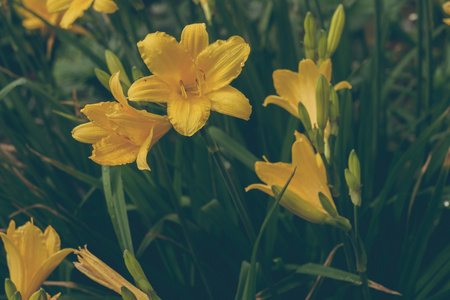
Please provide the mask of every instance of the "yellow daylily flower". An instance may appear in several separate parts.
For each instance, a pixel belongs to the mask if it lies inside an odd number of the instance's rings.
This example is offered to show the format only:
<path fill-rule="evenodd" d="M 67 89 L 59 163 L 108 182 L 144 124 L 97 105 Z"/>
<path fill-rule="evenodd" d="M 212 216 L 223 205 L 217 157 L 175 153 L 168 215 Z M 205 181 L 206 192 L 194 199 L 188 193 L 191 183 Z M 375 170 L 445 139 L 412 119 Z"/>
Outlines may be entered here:
<path fill-rule="evenodd" d="M 72 136 L 80 142 L 93 144 L 92 160 L 101 165 L 120 165 L 130 163 L 136 160 L 139 170 L 150 170 L 147 161 L 147 154 L 151 147 L 164 135 L 170 130 L 171 125 L 166 117 L 149 113 L 144 110 L 138 110 L 130 106 L 123 92 L 119 79 L 120 74 L 118 72 L 111 76 L 109 84 L 114 98 L 119 102 L 103 102 L 95 104 L 87 105 L 81 110 L 88 118 L 91 122 L 80 125 L 73 129 Z"/>
<path fill-rule="evenodd" d="M 444 11 L 447 15 L 450 15 L 450 1 L 445 2 L 442 6 L 442 7 Z M 444 18 L 442 21 L 448 25 L 450 25 L 450 18 Z"/>
<path fill-rule="evenodd" d="M 321 63 L 319 67 L 310 59 L 306 59 L 299 62 L 298 73 L 288 70 L 283 69 L 274 71 L 273 75 L 274 85 L 279 96 L 272 95 L 267 97 L 262 105 L 266 106 L 269 104 L 275 104 L 280 106 L 296 117 L 298 118 L 298 106 L 299 102 L 302 102 L 308 112 L 311 122 L 311 128 L 317 127 L 316 88 L 317 82 L 320 74 L 323 74 L 329 83 L 331 81 L 332 65 L 330 58 Z M 342 81 L 335 85 L 333 89 L 338 90 L 344 88 L 350 89 L 351 85 L 346 81 Z"/>
<path fill-rule="evenodd" d="M 16 229 L 15 223 L 12 219 L 8 228 L 6 234 L 0 232 L 0 236 L 4 244 L 7 255 L 7 262 L 10 274 L 11 281 L 15 284 L 17 290 L 21 293 L 22 299 L 28 300 L 33 293 L 38 290 L 43 282 L 68 254 L 76 250 L 70 248 L 60 249 L 60 240 L 59 236 L 51 226 L 47 227 L 44 233 L 37 227 L 33 224 L 33 220 Z"/>
<path fill-rule="evenodd" d="M 129 282 L 98 258 L 88 251 L 86 247 L 83 249 L 80 247 L 78 251 L 74 254 L 77 254 L 79 262 L 74 262 L 75 267 L 80 271 L 91 279 L 104 286 L 114 291 L 119 294 L 121 294 L 121 287 L 124 286 L 133 293 L 138 300 L 148 300 L 149 298 L 147 295 Z"/>
<path fill-rule="evenodd" d="M 295 133 L 296 139 L 292 147 L 292 163 L 273 163 L 260 161 L 255 163 L 255 169 L 257 176 L 266 184 L 253 184 L 247 187 L 246 191 L 253 189 L 258 189 L 274 197 L 274 187 L 280 189 L 284 186 L 295 169 L 295 173 L 283 196 L 280 201 L 281 205 L 296 215 L 310 222 L 322 224 L 326 223 L 337 226 L 342 225 L 337 223 L 344 223 L 344 227 L 351 227 L 349 221 L 343 221 L 341 217 L 333 218 L 323 207 L 319 199 L 319 192 L 325 195 L 329 200 L 332 207 L 336 210 L 327 182 L 326 170 L 320 155 L 315 153 L 313 148 L 306 136 L 296 131 Z"/>
<path fill-rule="evenodd" d="M 94 10 L 104 13 L 111 14 L 115 12 L 118 8 L 116 3 L 112 0 L 47 0 L 47 7 L 48 11 L 52 13 L 59 12 L 63 11 L 63 16 L 60 25 L 62 28 L 67 29 L 71 27 L 75 20 L 83 16 L 85 11 L 94 3 L 93 6 Z"/>
<path fill-rule="evenodd" d="M 167 112 L 169 120 L 179 133 L 186 136 L 191 136 L 205 125 L 211 110 L 224 114 L 247 120 L 251 113 L 251 106 L 248 99 L 239 91 L 228 84 L 239 75 L 248 57 L 250 50 L 249 46 L 240 36 L 234 36 L 225 41 L 221 39 L 209 45 L 209 38 L 205 24 L 193 24 L 185 27 L 181 36 L 180 44 L 172 37 L 162 32 L 148 34 L 144 40 L 139 42 L 138 47 L 141 55 L 148 68 L 154 75 L 141 78 L 131 85 L 128 94 L 130 101 L 146 101 L 162 103 L 167 103 Z"/>
<path fill-rule="evenodd" d="M 28 10 L 32 11 L 38 15 L 52 25 L 59 26 L 59 22 L 62 17 L 62 13 L 50 13 L 47 9 L 46 4 L 47 0 L 22 0 L 21 3 L 23 7 L 16 5 L 16 9 L 23 19 L 22 24 L 25 28 L 33 30 L 34 29 L 47 29 L 47 24 Z"/>

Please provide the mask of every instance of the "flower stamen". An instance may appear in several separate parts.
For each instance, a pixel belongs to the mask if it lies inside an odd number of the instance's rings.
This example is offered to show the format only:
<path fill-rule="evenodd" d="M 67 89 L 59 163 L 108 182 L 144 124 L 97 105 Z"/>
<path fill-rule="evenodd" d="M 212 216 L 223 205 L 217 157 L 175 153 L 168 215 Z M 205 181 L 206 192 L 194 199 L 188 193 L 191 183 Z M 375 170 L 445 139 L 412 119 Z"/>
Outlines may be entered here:
<path fill-rule="evenodd" d="M 179 85 L 180 83 L 181 94 L 183 97 L 187 99 L 187 94 L 186 90 L 184 86 L 184 84 L 182 80 L 180 80 Z"/>

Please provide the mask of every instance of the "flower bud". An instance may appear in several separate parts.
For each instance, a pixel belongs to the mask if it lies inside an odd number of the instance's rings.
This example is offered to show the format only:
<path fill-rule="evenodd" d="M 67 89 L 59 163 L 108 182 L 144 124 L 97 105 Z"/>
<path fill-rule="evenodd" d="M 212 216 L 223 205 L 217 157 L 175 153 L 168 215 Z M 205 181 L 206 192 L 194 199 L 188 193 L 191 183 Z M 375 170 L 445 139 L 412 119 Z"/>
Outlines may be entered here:
<path fill-rule="evenodd" d="M 324 130 L 327 124 L 328 120 L 329 112 L 330 94 L 330 90 L 328 82 L 324 75 L 320 74 L 317 81 L 316 90 L 316 100 L 317 118 L 317 122 L 318 128 Z"/>
<path fill-rule="evenodd" d="M 111 74 L 115 73 L 120 72 L 120 81 L 125 85 L 127 89 L 131 86 L 131 83 L 128 77 L 120 60 L 114 53 L 109 50 L 105 50 L 105 57 L 108 68 Z"/>
<path fill-rule="evenodd" d="M 44 289 L 40 288 L 39 290 L 32 294 L 29 300 L 47 300 L 47 294 Z"/>
<path fill-rule="evenodd" d="M 307 131 L 308 132 L 310 132 L 312 129 L 309 113 L 304 105 L 301 101 L 299 101 L 298 106 L 298 112 L 299 118 Z"/>
<path fill-rule="evenodd" d="M 339 99 L 337 93 L 332 86 L 331 88 L 330 86 L 330 101 L 329 118 L 330 122 L 336 122 L 338 121 L 339 113 Z"/>
<path fill-rule="evenodd" d="M 127 288 L 124 286 L 122 286 L 121 289 L 121 295 L 123 300 L 137 300 L 136 296 Z"/>
<path fill-rule="evenodd" d="M 348 163 L 350 172 L 354 175 L 357 181 L 358 185 L 358 187 L 361 183 L 361 177 L 360 172 L 361 174 L 360 167 L 360 163 L 355 151 L 356 150 L 352 150 L 349 156 L 349 158 Z"/>
<path fill-rule="evenodd" d="M 151 300 L 152 299 L 159 299 L 159 298 L 154 291 L 152 286 L 149 282 L 138 261 L 130 251 L 126 250 L 124 252 L 124 259 L 127 269 L 134 279 L 139 288 L 147 294 L 152 296 Z"/>
<path fill-rule="evenodd" d="M 327 53 L 327 33 L 323 30 L 321 30 L 319 34 L 318 46 L 318 50 L 319 62 L 321 62 L 329 58 L 328 54 Z"/>
<path fill-rule="evenodd" d="M 304 42 L 305 52 L 306 58 L 313 59 L 314 59 L 315 54 L 316 42 L 316 35 L 317 29 L 316 22 L 314 18 L 310 12 L 308 12 L 305 19 L 304 24 L 305 31 Z"/>
<path fill-rule="evenodd" d="M 110 91 L 109 80 L 111 76 L 111 75 L 104 71 L 98 68 L 95 68 L 94 71 L 97 78 L 102 85 L 109 91 Z"/>
<path fill-rule="evenodd" d="M 8 278 L 6 278 L 5 281 L 5 291 L 7 298 L 7 299 L 11 299 L 16 292 L 17 290 L 15 284 Z"/>
<path fill-rule="evenodd" d="M 345 14 L 344 9 L 342 4 L 340 4 L 336 10 L 332 18 L 329 32 L 327 42 L 327 53 L 328 57 L 332 57 L 331 56 L 335 51 L 340 41 L 345 21 Z"/>
<path fill-rule="evenodd" d="M 356 177 L 349 169 L 345 169 L 345 174 L 344 172 L 345 177 L 349 190 L 349 194 L 351 198 L 352 203 L 356 206 L 361 206 L 361 190 L 360 188 L 361 186 Z"/>
<path fill-rule="evenodd" d="M 141 70 L 135 66 L 133 66 L 132 69 L 132 76 L 134 81 L 135 81 L 143 77 L 144 77 L 144 76 Z"/>

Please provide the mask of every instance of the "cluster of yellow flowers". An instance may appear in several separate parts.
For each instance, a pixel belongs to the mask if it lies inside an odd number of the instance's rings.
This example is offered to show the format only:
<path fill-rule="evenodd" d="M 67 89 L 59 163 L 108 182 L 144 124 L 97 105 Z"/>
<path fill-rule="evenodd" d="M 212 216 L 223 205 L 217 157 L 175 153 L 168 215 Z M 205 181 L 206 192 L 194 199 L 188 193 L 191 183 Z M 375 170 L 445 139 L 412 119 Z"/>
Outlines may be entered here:
<path fill-rule="evenodd" d="M 24 19 L 22 24 L 25 28 L 32 29 L 43 29 L 47 28 L 46 22 L 54 26 L 66 29 L 71 28 L 75 20 L 83 16 L 84 12 L 93 4 L 93 9 L 99 12 L 110 14 L 114 13 L 118 8 L 116 4 L 113 0 L 23 0 L 17 4 L 17 9 Z"/>
<path fill-rule="evenodd" d="M 5 234 L 0 232 L 0 236 L 4 244 L 7 255 L 7 263 L 10 274 L 10 280 L 5 281 L 6 293 L 8 299 L 20 299 L 29 300 L 39 299 L 43 293 L 48 300 L 58 299 L 60 293 L 52 297 L 39 288 L 46 279 L 68 254 L 73 253 L 77 254 L 79 261 L 74 263 L 75 267 L 91 279 L 120 294 L 122 287 L 126 287 L 139 300 L 145 300 L 149 299 L 147 295 L 130 283 L 120 275 L 91 253 L 86 248 L 77 250 L 70 248 L 60 249 L 61 245 L 60 238 L 56 231 L 49 225 L 44 232 L 34 225 L 32 220 L 17 228 L 15 223 L 12 219 Z M 13 294 L 20 294 L 21 298 L 13 298 Z"/>

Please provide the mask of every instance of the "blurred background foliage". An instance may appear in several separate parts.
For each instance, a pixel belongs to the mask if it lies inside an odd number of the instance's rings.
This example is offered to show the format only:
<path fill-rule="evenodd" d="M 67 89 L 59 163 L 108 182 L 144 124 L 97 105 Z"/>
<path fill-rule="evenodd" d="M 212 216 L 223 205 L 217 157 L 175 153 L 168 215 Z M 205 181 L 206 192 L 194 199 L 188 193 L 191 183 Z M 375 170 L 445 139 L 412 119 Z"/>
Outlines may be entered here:
<path fill-rule="evenodd" d="M 442 22 L 441 1 L 349 1 L 343 2 L 346 13 L 346 22 L 339 47 L 333 57 L 333 83 L 347 79 L 353 86 L 351 91 L 340 92 L 341 129 L 337 147 L 339 169 L 345 170 L 350 150 L 355 149 L 361 161 L 363 193 L 359 224 L 368 255 L 368 278 L 403 294 L 405 299 L 450 299 L 450 242 L 449 227 L 450 188 L 447 179 L 449 158 L 444 162 L 450 145 L 448 112 L 450 101 L 450 28 Z M 122 250 L 111 221 L 105 198 L 101 167 L 90 160 L 91 146 L 73 140 L 70 130 L 86 120 L 79 110 L 86 104 L 113 100 L 112 95 L 96 79 L 94 67 L 107 71 L 104 53 L 108 49 L 120 58 L 129 77 L 134 66 L 149 75 L 135 44 L 151 32 L 164 31 L 178 39 L 185 24 L 207 22 L 201 6 L 189 0 L 115 0 L 120 9 L 114 14 L 106 16 L 89 9 L 76 24 L 87 30 L 83 35 L 55 28 L 43 32 L 24 29 L 11 1 L 1 0 L 0 5 L 0 216 L 0 227 L 5 229 L 12 217 L 19 226 L 33 216 L 35 224 L 42 228 L 50 224 L 60 233 L 63 247 L 88 246 L 89 250 L 130 280 L 122 258 Z M 224 181 L 200 133 L 188 139 L 172 130 L 150 150 L 148 158 L 152 172 L 139 172 L 134 164 L 111 168 L 113 189 L 117 197 L 123 188 L 132 242 L 137 257 L 152 284 L 162 299 L 209 299 L 233 299 L 242 281 L 241 265 L 250 259 L 252 246 L 239 219 Z M 207 24 L 211 42 L 239 34 L 250 44 L 251 53 L 242 73 L 232 84 L 249 98 L 254 110 L 248 122 L 213 113 L 206 127 L 219 146 L 220 158 L 240 197 L 255 229 L 259 229 L 273 200 L 260 192 L 243 192 L 246 186 L 257 181 L 252 164 L 264 155 L 272 162 L 289 161 L 294 129 L 303 130 L 298 120 L 277 106 L 262 107 L 265 97 L 275 93 L 271 72 L 281 68 L 297 71 L 299 61 L 303 58 L 303 20 L 308 10 L 312 12 L 321 28 L 328 29 L 333 12 L 341 0 L 216 0 L 212 8 L 212 22 Z M 360 288 L 347 282 L 325 279 L 312 288 L 317 278 L 295 272 L 296 268 L 309 262 L 323 264 L 333 248 L 343 241 L 335 228 L 308 223 L 280 207 L 268 225 L 260 249 L 257 289 L 263 298 L 273 293 L 272 299 L 303 299 L 312 291 L 309 299 L 356 299 L 361 296 Z M 45 289 L 53 294 L 62 290 L 62 299 L 101 299 L 118 297 L 73 269 L 73 254 L 51 275 Z M 342 171 L 340 196 L 337 205 L 340 214 L 352 220 L 353 213 Z M 354 272 L 354 263 L 346 261 L 343 248 L 338 248 L 330 266 Z M 4 248 L 1 249 L 0 278 L 8 277 Z M 373 299 L 399 298 L 371 289 Z M 51 54 L 47 56 L 47 40 L 53 31 L 56 35 Z M 136 104 L 149 110 L 161 113 L 161 108 L 152 104 Z M 179 201 L 184 222 L 178 216 L 172 201 Z M 192 245 L 188 245 L 185 232 L 189 232 Z"/>

